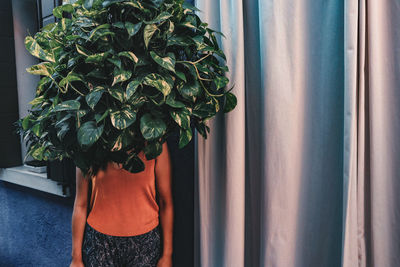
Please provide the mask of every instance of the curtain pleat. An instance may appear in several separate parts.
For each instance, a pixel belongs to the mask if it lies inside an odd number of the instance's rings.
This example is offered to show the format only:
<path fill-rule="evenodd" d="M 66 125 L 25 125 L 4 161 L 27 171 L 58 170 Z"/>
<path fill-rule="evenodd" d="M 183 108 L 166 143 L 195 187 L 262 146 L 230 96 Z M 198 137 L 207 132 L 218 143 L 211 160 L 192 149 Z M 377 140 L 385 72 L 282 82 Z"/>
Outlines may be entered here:
<path fill-rule="evenodd" d="M 398 1 L 382 0 L 311 1 L 235 0 L 231 1 L 197 0 L 195 5 L 202 11 L 197 14 L 214 29 L 222 31 L 227 37 L 219 40 L 227 56 L 230 84 L 236 84 L 233 92 L 238 98 L 238 107 L 227 115 L 221 114 L 208 122 L 212 132 L 207 140 L 196 135 L 196 259 L 195 266 L 217 267 L 256 266 L 280 267 L 361 266 L 400 266 L 400 194 L 400 66 L 400 5 Z"/>
<path fill-rule="evenodd" d="M 245 153 L 245 145 L 243 141 L 245 137 L 245 111 L 244 107 L 245 95 L 244 75 L 245 71 L 244 56 L 243 14 L 241 0 L 217 2 L 203 1 L 200 9 L 204 11 L 201 15 L 211 28 L 222 31 L 227 38 L 225 39 L 217 36 L 229 62 L 229 74 L 230 82 L 228 86 L 236 85 L 232 92 L 238 97 L 237 107 L 225 117 L 219 113 L 214 120 L 210 121 L 209 126 L 214 129 L 208 137 L 206 141 L 201 138 L 197 138 L 198 170 L 199 210 L 200 238 L 199 242 L 201 266 L 242 266 L 244 261 L 244 252 L 245 184 L 245 164 L 242 157 Z M 208 177 L 218 177 L 218 179 L 208 179 Z"/>
<path fill-rule="evenodd" d="M 346 2 L 348 20 L 345 24 L 346 30 L 346 50 L 347 76 L 345 90 L 349 95 L 353 95 L 356 103 L 349 112 L 354 122 L 346 125 L 351 137 L 351 156 L 347 161 L 352 171 L 348 172 L 347 205 L 345 220 L 343 259 L 343 266 L 400 266 L 400 226 L 397 222 L 400 218 L 400 198 L 398 193 L 400 188 L 400 88 L 400 55 L 400 3 L 396 1 L 376 1 L 366 0 L 354 1 L 350 0 Z"/>

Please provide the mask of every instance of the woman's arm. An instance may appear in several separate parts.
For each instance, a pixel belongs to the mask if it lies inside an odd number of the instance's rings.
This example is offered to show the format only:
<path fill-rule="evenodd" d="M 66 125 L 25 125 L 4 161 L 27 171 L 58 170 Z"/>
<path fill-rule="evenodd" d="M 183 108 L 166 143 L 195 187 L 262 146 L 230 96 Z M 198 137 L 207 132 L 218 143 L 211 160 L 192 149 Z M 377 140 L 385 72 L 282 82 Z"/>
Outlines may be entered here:
<path fill-rule="evenodd" d="M 76 166 L 76 193 L 73 211 L 72 218 L 72 261 L 70 266 L 83 266 L 82 257 L 82 245 L 84 230 L 87 214 L 87 201 L 88 187 L 89 181 L 83 175 L 80 169 Z"/>
<path fill-rule="evenodd" d="M 163 144 L 163 151 L 156 159 L 155 171 L 156 179 L 157 190 L 159 194 L 160 216 L 163 235 L 163 252 L 159 262 L 159 266 L 172 266 L 173 236 L 173 215 L 174 217 L 173 209 L 172 186 L 172 172 L 171 161 L 169 152 L 168 147 L 166 141 Z"/>

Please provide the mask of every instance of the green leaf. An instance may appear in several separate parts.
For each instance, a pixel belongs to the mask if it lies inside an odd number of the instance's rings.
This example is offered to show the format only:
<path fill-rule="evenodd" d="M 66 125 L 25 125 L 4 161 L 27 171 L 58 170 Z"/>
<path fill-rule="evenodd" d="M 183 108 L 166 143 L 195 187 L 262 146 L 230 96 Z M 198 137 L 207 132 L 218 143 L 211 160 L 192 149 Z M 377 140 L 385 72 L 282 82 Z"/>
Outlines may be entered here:
<path fill-rule="evenodd" d="M 82 79 L 78 74 L 70 72 L 71 73 L 68 73 L 67 77 L 63 78 L 60 82 L 59 85 L 60 87 L 64 87 L 69 83 L 73 82 L 74 81 L 82 81 Z"/>
<path fill-rule="evenodd" d="M 98 123 L 106 118 L 109 113 L 109 109 L 107 109 L 106 112 L 105 111 L 102 115 L 97 113 L 96 115 L 95 113 L 95 117 L 96 123 Z"/>
<path fill-rule="evenodd" d="M 78 138 L 78 143 L 83 147 L 89 147 L 92 145 L 99 139 L 103 132 L 104 128 L 104 124 L 103 124 L 99 126 L 96 125 L 96 122 L 92 121 L 88 121 L 81 125 L 81 126 L 78 130 L 77 136 Z"/>
<path fill-rule="evenodd" d="M 207 131 L 208 133 L 210 132 L 210 128 L 204 123 L 204 121 L 197 122 L 195 119 L 194 123 L 195 121 L 195 126 L 197 130 L 203 137 L 203 138 L 207 139 Z"/>
<path fill-rule="evenodd" d="M 181 108 L 185 107 L 185 104 L 177 100 L 175 100 L 175 94 L 170 94 L 167 96 L 166 103 L 166 104 L 172 107 L 177 108 Z"/>
<path fill-rule="evenodd" d="M 104 61 L 104 60 L 108 55 L 109 54 L 105 52 L 103 53 L 99 53 L 88 56 L 85 60 L 86 63 L 100 63 Z"/>
<path fill-rule="evenodd" d="M 84 0 L 83 7 L 87 9 L 91 9 L 93 5 L 93 1 L 95 0 Z"/>
<path fill-rule="evenodd" d="M 206 28 L 207 32 L 210 33 L 216 33 L 226 38 L 226 37 L 222 32 L 214 30 L 210 28 Z"/>
<path fill-rule="evenodd" d="M 72 23 L 72 20 L 67 18 L 62 18 L 59 23 L 59 26 L 61 26 L 61 29 L 66 32 Z M 76 38 L 74 39 L 81 37 L 76 35 L 75 36 L 73 35 L 69 35 L 65 38 L 68 38 L 69 36 L 69 40 L 73 39 Z"/>
<path fill-rule="evenodd" d="M 92 40 L 94 42 L 103 37 L 107 35 L 114 36 L 115 36 L 115 32 L 111 31 L 102 31 L 98 34 L 94 36 L 96 37 Z"/>
<path fill-rule="evenodd" d="M 171 21 L 169 21 L 169 27 L 167 31 L 168 36 L 169 35 L 172 34 L 175 28 L 174 23 Z"/>
<path fill-rule="evenodd" d="M 167 127 L 163 120 L 159 118 L 155 117 L 153 117 L 150 113 L 146 113 L 141 117 L 140 122 L 140 129 L 143 136 L 146 140 L 153 140 L 158 138 L 162 136 L 165 132 Z"/>
<path fill-rule="evenodd" d="M 57 130 L 57 136 L 62 142 L 62 140 L 66 134 L 70 129 L 70 125 L 68 120 L 73 116 L 70 114 L 68 114 L 68 115 L 64 117 L 60 120 L 55 123 L 55 127 Z"/>
<path fill-rule="evenodd" d="M 182 80 L 186 82 L 187 82 L 187 80 L 185 74 L 179 71 L 177 71 L 175 72 L 178 77 Z"/>
<path fill-rule="evenodd" d="M 43 160 L 43 155 L 45 148 L 45 147 L 40 145 L 39 143 L 38 146 L 34 146 L 36 147 L 32 150 L 31 155 L 33 158 L 40 161 Z"/>
<path fill-rule="evenodd" d="M 192 132 L 191 128 L 187 128 L 189 129 L 180 129 L 179 145 L 178 143 L 179 150 L 185 146 L 189 143 L 192 138 Z"/>
<path fill-rule="evenodd" d="M 185 21 L 181 23 L 178 25 L 184 26 L 188 28 L 195 29 L 197 29 L 196 25 L 192 24 L 194 22 L 189 21 Z"/>
<path fill-rule="evenodd" d="M 53 9 L 53 15 L 58 18 L 62 18 L 62 13 L 65 12 L 72 13 L 74 10 L 73 5 L 69 4 L 63 4 L 65 5 L 61 5 Z"/>
<path fill-rule="evenodd" d="M 137 34 L 139 31 L 143 23 L 141 22 L 140 22 L 136 24 L 134 24 L 130 22 L 125 22 L 125 27 L 127 30 L 129 37 L 131 37 Z"/>
<path fill-rule="evenodd" d="M 227 77 L 223 76 L 218 76 L 213 80 L 216 86 L 216 90 L 217 90 L 224 87 L 228 84 L 229 80 Z"/>
<path fill-rule="evenodd" d="M 162 150 L 162 144 L 158 142 L 150 142 L 145 146 L 144 150 L 143 150 L 147 160 L 151 160 L 156 158 L 161 154 Z"/>
<path fill-rule="evenodd" d="M 171 16 L 173 15 L 168 12 L 164 11 L 160 13 L 157 17 L 150 21 L 144 21 L 144 23 L 149 24 L 158 23 L 167 19 L 171 17 L 173 17 Z"/>
<path fill-rule="evenodd" d="M 194 82 L 189 83 L 185 83 L 183 86 L 177 87 L 178 91 L 182 96 L 183 97 L 194 102 L 199 95 L 200 95 L 201 91 L 200 85 L 197 80 L 192 81 Z"/>
<path fill-rule="evenodd" d="M 154 61 L 164 68 L 173 72 L 175 72 L 175 57 L 174 53 L 168 53 L 168 56 L 164 57 L 161 57 L 157 55 L 154 51 L 150 51 L 150 54 Z"/>
<path fill-rule="evenodd" d="M 170 114 L 171 116 L 178 125 L 182 128 L 186 129 L 190 128 L 190 114 L 188 110 L 186 109 L 180 109 L 182 110 L 174 111 L 170 111 Z"/>
<path fill-rule="evenodd" d="M 63 14 L 62 6 L 57 6 L 59 7 L 54 8 L 52 14 L 53 12 L 54 17 L 61 18 L 62 18 L 62 12 Z"/>
<path fill-rule="evenodd" d="M 61 142 L 65 136 L 69 131 L 70 129 L 70 125 L 67 123 L 63 123 L 58 126 L 57 137 L 58 137 Z"/>
<path fill-rule="evenodd" d="M 201 10 L 187 2 L 183 2 L 182 4 L 182 8 L 185 9 L 186 9 L 197 11 L 201 11 Z"/>
<path fill-rule="evenodd" d="M 109 24 L 103 24 L 96 27 L 96 28 L 92 30 L 88 38 L 88 40 L 90 40 L 95 36 L 96 32 L 102 29 L 108 29 L 112 26 Z"/>
<path fill-rule="evenodd" d="M 47 87 L 51 81 L 50 77 L 44 77 L 38 82 L 36 90 L 36 95 L 41 95 L 43 92 Z"/>
<path fill-rule="evenodd" d="M 192 110 L 192 114 L 200 118 L 205 119 L 203 118 L 208 118 L 213 116 L 217 113 L 219 108 L 218 103 L 213 97 L 209 97 L 211 98 L 205 102 L 201 102 L 195 105 L 193 109 Z"/>
<path fill-rule="evenodd" d="M 34 56 L 43 60 L 46 60 L 54 63 L 55 61 L 54 54 L 51 53 L 44 50 L 33 37 L 29 36 L 28 35 L 25 39 L 25 46 L 28 51 Z"/>
<path fill-rule="evenodd" d="M 132 132 L 131 132 L 127 129 L 126 129 L 121 132 L 121 133 L 116 139 L 111 150 L 112 151 L 119 151 L 124 148 L 131 144 L 133 138 L 132 136 Z"/>
<path fill-rule="evenodd" d="M 108 80 L 108 78 L 104 72 L 104 69 L 96 68 L 94 69 L 85 75 L 88 77 L 92 77 L 100 80 Z"/>
<path fill-rule="evenodd" d="M 119 53 L 118 52 L 118 56 L 122 56 L 126 57 L 136 63 L 138 63 L 139 59 L 138 58 L 133 52 L 128 51 L 124 51 Z"/>
<path fill-rule="evenodd" d="M 140 108 L 144 103 L 148 102 L 148 99 L 144 96 L 140 94 L 133 94 L 131 98 L 129 100 L 129 104 L 134 107 L 136 108 Z"/>
<path fill-rule="evenodd" d="M 116 84 L 117 83 L 122 82 L 128 80 L 132 76 L 132 72 L 128 70 L 120 69 L 116 68 L 114 71 L 114 77 L 113 81 L 112 86 Z"/>
<path fill-rule="evenodd" d="M 103 87 L 96 87 L 95 89 L 90 92 L 90 93 L 85 96 L 85 99 L 89 107 L 93 109 L 101 98 L 101 97 L 105 90 Z"/>
<path fill-rule="evenodd" d="M 207 75 L 211 75 L 210 73 L 211 71 L 209 67 L 207 65 L 203 64 L 196 64 L 197 68 L 200 73 L 203 73 Z"/>
<path fill-rule="evenodd" d="M 87 17 L 78 17 L 75 21 L 76 25 L 83 28 L 88 28 L 93 27 L 99 25 L 91 19 Z"/>
<path fill-rule="evenodd" d="M 143 6 L 142 7 L 141 1 L 138 1 L 132 2 L 132 0 L 128 2 L 125 0 L 123 0 L 121 4 L 123 5 L 127 5 L 130 6 L 140 9 L 142 9 L 145 13 L 146 11 Z"/>
<path fill-rule="evenodd" d="M 128 157 L 128 159 L 124 162 L 123 167 L 126 170 L 132 173 L 137 173 L 143 171 L 145 168 L 145 166 L 143 162 L 138 156 L 134 154 L 133 156 Z"/>
<path fill-rule="evenodd" d="M 40 95 L 42 96 L 39 96 L 35 98 L 31 101 L 28 103 L 34 107 L 46 101 L 47 99 L 43 96 L 45 95 Z"/>
<path fill-rule="evenodd" d="M 125 95 L 125 91 L 119 86 L 113 86 L 115 87 L 108 88 L 108 91 L 111 96 L 118 100 L 122 103 L 125 102 L 126 98 Z"/>
<path fill-rule="evenodd" d="M 42 133 L 42 130 L 40 122 L 36 122 L 32 127 L 31 129 L 34 134 L 38 137 L 40 137 Z"/>
<path fill-rule="evenodd" d="M 188 76 L 190 73 L 192 77 L 197 80 L 198 79 L 197 74 L 196 67 L 195 69 L 194 65 L 184 62 L 183 65 L 184 65 L 186 69 L 188 69 L 189 72 L 187 72 L 189 73 L 185 72 Z"/>
<path fill-rule="evenodd" d="M 28 115 L 24 117 L 21 124 L 22 128 L 22 129 L 26 131 L 29 127 L 31 122 L 32 122 L 31 117 L 31 115 Z"/>
<path fill-rule="evenodd" d="M 111 111 L 110 116 L 111 121 L 113 126 L 116 128 L 121 130 L 126 128 L 130 126 L 131 124 L 135 122 L 136 118 L 136 111 L 132 110 L 129 106 L 126 105 L 119 109 Z"/>
<path fill-rule="evenodd" d="M 197 49 L 200 50 L 206 47 L 207 47 L 207 45 L 204 41 L 204 37 L 199 35 L 197 36 L 195 36 L 191 38 L 194 42 L 196 46 Z"/>
<path fill-rule="evenodd" d="M 84 48 L 81 46 L 77 44 L 75 44 L 75 47 L 78 53 L 80 54 L 88 57 L 89 56 L 89 52 Z"/>
<path fill-rule="evenodd" d="M 72 67 L 77 65 L 84 56 L 80 55 L 78 55 L 78 56 L 70 58 L 67 63 L 67 68 L 72 68 Z"/>
<path fill-rule="evenodd" d="M 141 84 L 141 81 L 137 80 L 134 80 L 130 82 L 127 86 L 126 91 L 126 95 L 127 99 L 130 99 L 132 95 L 136 92 L 137 87 Z"/>
<path fill-rule="evenodd" d="M 51 63 L 47 62 L 43 62 L 36 65 L 34 65 L 26 69 L 27 72 L 34 75 L 43 75 L 48 77 L 52 77 L 51 76 L 54 71 L 51 67 Z"/>
<path fill-rule="evenodd" d="M 164 77 L 159 74 L 155 73 L 152 73 L 144 77 L 143 85 L 144 84 L 153 87 L 154 87 L 164 94 L 164 96 L 166 96 L 170 93 L 172 88 L 170 84 L 164 79 Z"/>
<path fill-rule="evenodd" d="M 169 37 L 167 42 L 167 46 L 178 45 L 176 46 L 181 46 L 185 47 L 191 45 L 192 43 L 192 41 L 185 36 L 178 36 L 174 35 L 170 37 Z"/>
<path fill-rule="evenodd" d="M 228 91 L 225 95 L 226 100 L 225 101 L 225 105 L 223 111 L 225 113 L 229 112 L 235 108 L 237 104 L 237 99 L 235 95 L 229 92 Z"/>
<path fill-rule="evenodd" d="M 111 5 L 111 4 L 123 2 L 125 2 L 128 0 L 107 0 L 103 2 L 102 5 L 104 8 L 105 8 Z"/>
<path fill-rule="evenodd" d="M 84 110 L 82 109 L 77 111 L 77 115 L 79 120 L 84 117 L 84 116 L 88 114 L 88 110 Z"/>
<path fill-rule="evenodd" d="M 157 26 L 154 24 L 149 24 L 145 26 L 143 35 L 144 37 L 144 41 L 146 49 L 147 49 L 150 41 L 156 30 L 158 30 Z"/>
<path fill-rule="evenodd" d="M 68 100 L 63 102 L 62 102 L 55 106 L 53 110 L 54 112 L 65 111 L 74 110 L 78 110 L 80 107 L 80 102 L 76 100 Z"/>
<path fill-rule="evenodd" d="M 121 29 L 124 29 L 125 27 L 124 23 L 120 21 L 116 22 L 112 24 L 114 27 Z"/>
<path fill-rule="evenodd" d="M 150 0 L 151 3 L 152 1 L 152 3 L 156 8 L 160 8 L 161 4 L 165 1 L 163 0 Z"/>
<path fill-rule="evenodd" d="M 115 56 L 111 58 L 107 58 L 107 60 L 115 65 L 116 67 L 121 68 L 122 66 L 120 58 L 119 58 Z"/>

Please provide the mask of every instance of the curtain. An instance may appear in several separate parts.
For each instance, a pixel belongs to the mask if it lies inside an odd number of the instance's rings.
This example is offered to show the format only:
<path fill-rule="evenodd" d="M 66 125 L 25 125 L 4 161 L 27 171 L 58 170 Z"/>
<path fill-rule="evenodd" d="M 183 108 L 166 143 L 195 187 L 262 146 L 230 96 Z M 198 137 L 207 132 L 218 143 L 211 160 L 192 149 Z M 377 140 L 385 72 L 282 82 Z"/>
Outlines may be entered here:
<path fill-rule="evenodd" d="M 218 39 L 226 55 L 230 71 L 227 75 L 238 99 L 238 106 L 228 114 L 219 114 L 209 122 L 211 133 L 205 141 L 198 133 L 195 137 L 195 195 L 195 266 L 210 267 L 241 267 L 274 266 L 278 267 L 373 266 L 385 267 L 400 266 L 400 93 L 400 2 L 389 0 L 323 0 L 230 0 L 196 0 L 195 4 L 202 11 L 197 13 L 211 28 L 222 31 L 227 37 Z"/>
<path fill-rule="evenodd" d="M 343 265 L 347 267 L 354 266 L 400 266 L 400 194 L 400 54 L 400 2 L 387 0 L 381 1 L 347 1 L 346 6 L 345 34 L 346 38 L 345 67 L 345 99 L 346 103 L 345 136 L 345 170 L 343 178 L 345 182 L 344 194 L 344 238 Z"/>

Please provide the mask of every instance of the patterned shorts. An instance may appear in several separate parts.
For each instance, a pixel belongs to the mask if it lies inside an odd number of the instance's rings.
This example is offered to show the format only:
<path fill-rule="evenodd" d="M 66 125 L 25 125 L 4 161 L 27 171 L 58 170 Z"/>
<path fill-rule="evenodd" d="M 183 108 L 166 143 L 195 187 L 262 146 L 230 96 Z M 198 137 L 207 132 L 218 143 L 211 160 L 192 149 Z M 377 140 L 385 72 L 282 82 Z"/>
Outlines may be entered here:
<path fill-rule="evenodd" d="M 113 236 L 104 234 L 94 229 L 86 222 L 82 247 L 82 256 L 83 262 L 86 267 L 101 267 L 105 266 L 110 267 L 156 267 L 158 261 L 161 255 L 160 228 L 159 230 L 160 225 L 148 232 L 140 235 L 132 236 Z"/>

